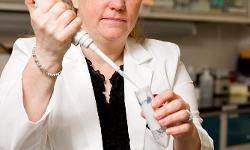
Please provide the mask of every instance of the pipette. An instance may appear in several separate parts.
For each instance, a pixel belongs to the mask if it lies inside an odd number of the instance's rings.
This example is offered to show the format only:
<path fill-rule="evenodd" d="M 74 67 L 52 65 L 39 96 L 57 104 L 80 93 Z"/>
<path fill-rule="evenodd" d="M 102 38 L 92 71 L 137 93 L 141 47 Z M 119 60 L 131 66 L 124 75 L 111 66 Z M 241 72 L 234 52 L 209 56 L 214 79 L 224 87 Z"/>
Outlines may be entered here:
<path fill-rule="evenodd" d="M 82 45 L 86 48 L 88 48 L 94 52 L 108 64 L 117 72 L 124 78 L 128 80 L 132 85 L 136 87 L 136 89 L 139 89 L 139 86 L 121 70 L 119 66 L 118 66 L 108 57 L 95 45 L 93 41 L 89 36 L 89 35 L 86 31 L 82 30 L 80 30 L 80 31 L 76 33 L 75 38 L 74 36 L 73 44 L 77 46 L 78 44 Z"/>
<path fill-rule="evenodd" d="M 153 114 L 154 111 L 151 105 L 151 102 L 153 97 L 151 93 L 150 89 L 148 86 L 147 88 L 138 86 L 138 85 L 121 70 L 119 66 L 118 66 L 108 57 L 95 45 L 93 41 L 89 36 L 87 32 L 83 30 L 79 30 L 81 31 L 77 32 L 72 42 L 76 46 L 80 44 L 94 52 L 108 64 L 116 71 L 125 79 L 126 79 L 137 89 L 135 93 L 137 97 L 139 103 L 149 127 L 154 137 L 157 142 L 158 143 L 164 147 L 167 147 L 169 142 L 169 137 L 164 131 L 164 130 L 159 124 L 154 117 Z M 36 0 L 36 4 L 35 7 L 38 7 L 40 4 L 40 0 Z"/>

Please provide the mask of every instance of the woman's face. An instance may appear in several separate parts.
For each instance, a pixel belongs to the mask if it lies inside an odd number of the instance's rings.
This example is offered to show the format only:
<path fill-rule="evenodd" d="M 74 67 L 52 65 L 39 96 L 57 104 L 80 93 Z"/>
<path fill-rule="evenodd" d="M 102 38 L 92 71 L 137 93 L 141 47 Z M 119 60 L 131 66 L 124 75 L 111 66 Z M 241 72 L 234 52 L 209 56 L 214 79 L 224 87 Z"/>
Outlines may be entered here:
<path fill-rule="evenodd" d="M 98 40 L 104 39 L 109 41 L 120 40 L 126 40 L 126 39 L 134 27 L 136 23 L 138 16 L 141 0 L 72 0 L 75 6 L 78 10 L 78 14 L 81 18 L 83 22 L 83 27 L 86 28 L 90 35 L 94 38 Z"/>

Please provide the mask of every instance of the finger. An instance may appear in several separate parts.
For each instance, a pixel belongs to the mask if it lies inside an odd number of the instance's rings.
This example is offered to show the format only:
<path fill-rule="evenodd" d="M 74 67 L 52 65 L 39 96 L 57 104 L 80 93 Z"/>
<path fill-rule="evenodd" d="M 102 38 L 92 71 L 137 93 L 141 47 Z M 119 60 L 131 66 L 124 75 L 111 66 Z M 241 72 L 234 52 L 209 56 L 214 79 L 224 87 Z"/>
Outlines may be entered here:
<path fill-rule="evenodd" d="M 78 17 L 77 17 L 65 28 L 64 32 L 69 34 L 70 37 L 73 37 L 77 31 L 79 31 L 80 28 L 82 23 L 81 19 Z"/>
<path fill-rule="evenodd" d="M 165 104 L 161 107 L 156 110 L 155 109 L 155 114 L 154 114 L 156 119 L 159 120 L 165 117 L 166 116 L 170 115 L 170 114 L 174 113 L 183 109 L 187 109 L 187 107 L 188 107 L 186 102 L 185 102 L 181 99 L 176 99 L 170 102 Z"/>
<path fill-rule="evenodd" d="M 160 107 L 166 103 L 174 99 L 175 98 L 177 98 L 177 96 L 174 92 L 170 90 L 167 90 L 163 92 L 154 97 L 152 103 L 152 107 L 155 109 Z"/>
<path fill-rule="evenodd" d="M 171 127 L 166 129 L 166 133 L 169 135 L 175 136 L 179 136 L 189 134 L 191 132 L 192 128 L 193 125 L 189 123 L 186 123 L 182 124 L 178 126 Z"/>
<path fill-rule="evenodd" d="M 162 118 L 164 119 L 159 120 L 159 124 L 164 127 L 166 126 L 170 127 L 168 126 L 173 125 L 184 123 L 182 122 L 188 122 L 190 114 L 189 113 L 189 112 L 184 109 L 182 110 L 181 110 L 177 112 L 167 116 L 168 117 Z"/>
<path fill-rule="evenodd" d="M 58 18 L 56 22 L 58 23 L 55 23 L 59 25 L 58 27 L 62 29 L 66 28 L 76 17 L 76 13 L 72 10 L 71 10 L 67 9 L 69 10 L 64 11 Z M 80 21 L 79 18 L 78 21 Z"/>
<path fill-rule="evenodd" d="M 25 0 L 25 4 L 27 8 L 30 13 L 34 13 L 33 12 L 35 8 L 35 1 L 33 0 Z"/>
<path fill-rule="evenodd" d="M 40 1 L 39 5 L 37 9 L 41 11 L 42 13 L 46 13 L 54 6 L 57 1 L 58 0 L 40 0 Z"/>
<path fill-rule="evenodd" d="M 65 28 L 62 33 L 63 35 L 67 35 L 63 38 L 65 39 L 68 39 L 73 37 L 76 33 L 78 30 L 79 32 L 82 23 L 80 18 L 78 17 L 77 17 L 66 27 Z"/>
<path fill-rule="evenodd" d="M 48 11 L 49 19 L 50 20 L 55 20 L 59 18 L 59 16 L 61 16 L 63 12 L 64 12 L 68 9 L 71 8 L 65 3 L 60 1 L 58 2 Z"/>

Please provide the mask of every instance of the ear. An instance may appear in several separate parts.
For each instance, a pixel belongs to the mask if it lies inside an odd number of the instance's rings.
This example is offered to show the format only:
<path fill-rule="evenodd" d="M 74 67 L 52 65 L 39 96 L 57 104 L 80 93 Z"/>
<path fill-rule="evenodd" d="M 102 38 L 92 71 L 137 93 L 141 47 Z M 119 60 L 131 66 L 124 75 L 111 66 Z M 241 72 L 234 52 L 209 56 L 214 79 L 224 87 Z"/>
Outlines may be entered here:
<path fill-rule="evenodd" d="M 71 0 L 74 7 L 74 8 L 78 9 L 79 7 L 79 0 Z"/>

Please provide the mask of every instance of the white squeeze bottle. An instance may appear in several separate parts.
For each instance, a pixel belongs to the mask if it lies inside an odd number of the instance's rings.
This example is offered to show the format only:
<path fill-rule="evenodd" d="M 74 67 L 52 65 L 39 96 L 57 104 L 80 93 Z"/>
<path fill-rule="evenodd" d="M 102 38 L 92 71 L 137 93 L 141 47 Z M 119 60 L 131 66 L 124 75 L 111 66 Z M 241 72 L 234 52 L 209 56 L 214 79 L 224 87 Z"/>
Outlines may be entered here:
<path fill-rule="evenodd" d="M 202 74 L 200 78 L 200 83 L 201 97 L 201 101 L 200 106 L 203 107 L 208 107 L 212 105 L 213 99 L 213 78 L 209 70 L 210 69 L 205 69 Z"/>

